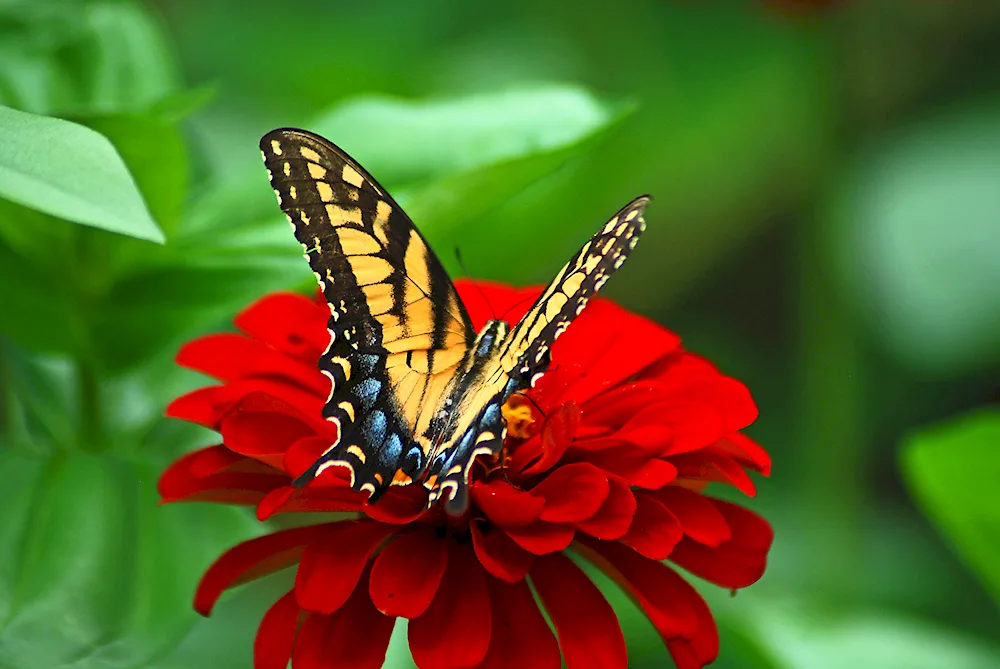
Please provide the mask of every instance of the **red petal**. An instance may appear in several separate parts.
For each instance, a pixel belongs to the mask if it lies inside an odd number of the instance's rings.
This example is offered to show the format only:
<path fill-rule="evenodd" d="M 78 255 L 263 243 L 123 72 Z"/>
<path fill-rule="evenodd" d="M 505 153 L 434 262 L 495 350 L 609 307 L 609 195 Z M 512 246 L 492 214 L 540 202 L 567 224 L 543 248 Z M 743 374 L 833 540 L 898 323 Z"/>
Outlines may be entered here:
<path fill-rule="evenodd" d="M 279 469 L 283 466 L 284 455 L 291 444 L 303 438 L 315 435 L 310 427 L 298 419 L 278 413 L 244 411 L 238 408 L 223 419 L 220 431 L 227 446 L 235 452 L 257 459 Z"/>
<path fill-rule="evenodd" d="M 697 592 L 674 571 L 662 563 L 645 558 L 621 543 L 600 541 L 582 537 L 580 552 L 620 584 L 641 607 L 666 643 L 679 669 L 700 669 L 714 660 L 718 653 L 718 632 L 708 607 Z"/>
<path fill-rule="evenodd" d="M 492 631 L 488 653 L 477 669 L 558 669 L 562 666 L 559 647 L 553 635 L 538 608 L 526 582 L 522 581 L 511 584 L 489 578 L 488 583 L 492 613 Z"/>
<path fill-rule="evenodd" d="M 263 536 L 243 542 L 228 550 L 213 563 L 202 577 L 195 594 L 194 607 L 201 615 L 208 616 L 220 596 L 226 589 L 276 571 L 295 563 L 299 558 L 305 545 L 323 532 L 328 530 L 329 525 L 315 525 L 286 530 Z"/>
<path fill-rule="evenodd" d="M 655 426 L 666 430 L 658 437 L 649 437 L 627 438 L 645 448 L 649 452 L 663 455 L 687 452 L 708 446 L 716 441 L 724 434 L 722 414 L 717 406 L 704 402 L 694 401 L 684 397 L 670 397 L 651 406 L 646 407 L 634 416 L 632 421 L 623 429 L 623 433 L 640 426 L 645 427 Z"/>
<path fill-rule="evenodd" d="M 597 373 L 583 375 L 568 393 L 563 397 L 563 401 L 573 400 L 582 404 L 632 377 L 679 346 L 679 337 L 646 318 L 630 313 L 606 300 L 594 299 L 562 338 L 553 345 L 553 363 L 558 364 L 561 359 L 572 360 Z M 613 329 L 606 326 L 608 322 L 617 324 Z"/>
<path fill-rule="evenodd" d="M 469 546 L 449 543 L 448 566 L 437 595 L 425 613 L 411 621 L 408 630 L 409 644 L 414 661 L 420 669 L 459 669 L 477 666 L 485 656 L 490 642 L 491 626 L 491 611 L 486 586 L 486 576 Z"/>
<path fill-rule="evenodd" d="M 637 456 L 635 447 L 618 447 L 587 454 L 586 460 L 607 472 L 617 475 L 632 485 L 647 489 L 658 489 L 674 481 L 677 477 L 677 468 L 669 462 L 646 455 Z"/>
<path fill-rule="evenodd" d="M 598 589 L 570 559 L 559 553 L 538 559 L 531 571 L 532 582 L 556 628 L 567 669 L 615 669 L 628 667 L 625 642 L 615 613 Z"/>
<path fill-rule="evenodd" d="M 523 579 L 534 559 L 533 555 L 520 547 L 503 531 L 496 527 L 490 527 L 484 532 L 481 528 L 479 523 L 472 523 L 471 530 L 475 553 L 486 571 L 497 578 L 512 583 Z"/>
<path fill-rule="evenodd" d="M 683 531 L 679 520 L 669 510 L 666 506 L 639 490 L 635 495 L 637 507 L 629 532 L 620 540 L 625 544 L 630 546 L 642 555 L 653 560 L 665 560 L 683 536 Z"/>
<path fill-rule="evenodd" d="M 192 391 L 171 401 L 166 408 L 165 413 L 167 417 L 183 420 L 207 427 L 214 430 L 221 416 L 217 403 L 219 391 L 224 386 L 211 386 Z"/>
<path fill-rule="evenodd" d="M 251 378 L 232 381 L 222 386 L 214 386 L 194 391 L 172 402 L 167 409 L 167 416 L 194 422 L 216 430 L 220 420 L 249 395 L 257 394 L 272 401 L 273 407 L 264 407 L 262 401 L 255 402 L 262 406 L 256 410 L 264 408 L 301 417 L 321 434 L 334 429 L 320 414 L 325 400 L 316 394 L 284 381 L 265 378 Z M 335 429 L 332 434 L 336 436 Z"/>
<path fill-rule="evenodd" d="M 385 616 L 378 612 L 372 604 L 365 586 L 368 574 L 366 572 L 345 604 L 332 615 L 309 614 L 296 640 L 293 665 L 297 669 L 378 669 L 383 666 L 388 645 L 395 622 L 395 618 Z"/>
<path fill-rule="evenodd" d="M 199 501 L 241 505 L 254 505 L 259 503 L 270 491 L 287 483 L 289 479 L 283 475 L 237 474 L 219 474 L 201 478 L 183 477 L 177 469 L 169 468 L 160 478 L 160 490 L 163 502 L 188 501 Z"/>
<path fill-rule="evenodd" d="M 427 489 L 420 485 L 392 486 L 377 503 L 370 503 L 366 493 L 363 511 L 372 519 L 391 524 L 409 524 L 428 512 L 427 507 Z"/>
<path fill-rule="evenodd" d="M 192 475 L 201 478 L 223 471 L 247 460 L 246 456 L 233 452 L 222 444 L 205 448 L 190 454 L 194 456 L 190 461 L 189 470 Z"/>
<path fill-rule="evenodd" d="M 239 504 L 251 504 L 262 498 L 265 493 L 287 481 L 287 477 L 259 462 L 231 452 L 223 446 L 219 445 L 192 452 L 181 457 L 167 468 L 159 479 L 158 490 L 164 502 L 187 500 L 215 501 Z"/>
<path fill-rule="evenodd" d="M 575 531 L 573 526 L 569 524 L 557 524 L 542 522 L 538 522 L 531 525 L 522 527 L 502 528 L 505 533 L 516 543 L 527 551 L 536 555 L 541 555 L 561 551 L 568 547 L 573 540 Z"/>
<path fill-rule="evenodd" d="M 324 486 L 301 488 L 285 485 L 270 492 L 257 506 L 257 519 L 263 521 L 278 513 L 307 512 L 360 512 L 363 508 L 364 495 L 345 487 Z"/>
<path fill-rule="evenodd" d="M 686 535 L 695 541 L 708 546 L 717 546 L 731 538 L 730 529 L 723 514 L 705 497 L 692 491 L 676 486 L 668 486 L 648 494 L 664 504 L 678 518 Z"/>
<path fill-rule="evenodd" d="M 577 522 L 593 516 L 599 509 L 609 494 L 609 486 L 606 475 L 598 468 L 586 462 L 580 462 L 559 467 L 553 471 L 540 483 L 531 490 L 531 494 L 544 499 L 545 503 L 540 516 L 541 520 L 552 522 Z"/>
<path fill-rule="evenodd" d="M 712 663 L 717 658 L 719 650 L 719 640 L 718 631 L 712 614 L 708 606 L 695 590 L 689 586 L 688 593 L 688 604 L 695 613 L 698 620 L 698 633 L 693 639 L 681 638 L 675 638 L 666 642 L 667 647 L 678 669 L 701 669 L 708 664 Z"/>
<path fill-rule="evenodd" d="M 495 480 L 487 483 L 479 482 L 474 482 L 470 488 L 473 501 L 480 510 L 496 524 L 504 526 L 519 526 L 528 524 L 537 520 L 546 501 L 525 491 L 515 490 L 507 481 Z"/>
<path fill-rule="evenodd" d="M 765 450 L 744 434 L 733 432 L 718 442 L 717 446 L 720 450 L 744 465 L 768 477 L 771 469 L 771 458 Z"/>
<path fill-rule="evenodd" d="M 659 363 L 651 372 L 656 373 L 665 390 L 689 401 L 698 401 L 718 408 L 723 414 L 723 430 L 734 431 L 744 428 L 757 418 L 757 409 L 746 387 L 738 381 L 724 375 L 709 361 L 699 356 L 685 352 L 681 356 L 668 358 L 664 363 Z"/>
<path fill-rule="evenodd" d="M 282 461 L 282 467 L 292 478 L 296 478 L 307 471 L 319 458 L 329 450 L 334 441 L 324 436 L 310 436 L 294 442 L 287 448 Z M 333 472 L 332 476 L 341 478 L 345 484 L 349 486 L 350 479 L 349 468 L 337 466 L 331 467 L 324 471 Z"/>
<path fill-rule="evenodd" d="M 303 390 L 296 386 L 278 380 L 254 378 L 233 381 L 217 389 L 217 394 L 213 399 L 220 414 L 226 414 L 238 406 L 242 411 L 255 412 L 269 412 L 283 414 L 297 419 L 310 426 L 315 434 L 329 436 L 332 442 L 337 437 L 336 425 L 322 418 L 322 409 L 326 399 L 317 395 Z"/>
<path fill-rule="evenodd" d="M 623 425 L 636 414 L 638 410 L 649 405 L 660 397 L 660 385 L 655 381 L 645 381 L 626 384 L 613 389 L 589 401 L 583 409 L 583 413 L 586 423 L 592 425 L 605 425 L 617 428 Z"/>
<path fill-rule="evenodd" d="M 300 611 L 295 600 L 294 591 L 289 591 L 272 605 L 265 614 L 258 629 L 254 643 L 254 669 L 286 669 L 291 656 L 298 627 Z"/>
<path fill-rule="evenodd" d="M 728 588 L 742 588 L 755 583 L 764 573 L 767 557 L 773 538 L 773 530 L 763 518 L 741 507 L 724 501 L 706 498 L 724 517 L 727 524 L 732 531 L 732 538 L 716 547 L 707 546 L 688 538 L 679 543 L 671 556 L 671 560 L 692 573 L 720 586 Z"/>
<path fill-rule="evenodd" d="M 329 614 L 341 607 L 354 589 L 372 553 L 397 528 L 372 521 L 344 521 L 330 524 L 317 540 L 310 542 L 303 554 L 296 575 L 295 590 L 300 608 L 316 613 Z"/>
<path fill-rule="evenodd" d="M 324 663 L 325 639 L 334 617 L 326 615 L 311 613 L 306 613 L 295 640 L 292 659 L 292 668 L 297 669 L 325 669 L 330 666 Z"/>
<path fill-rule="evenodd" d="M 710 447 L 696 452 L 670 457 L 671 462 L 677 467 L 679 477 L 725 483 L 734 487 L 741 492 L 751 497 L 756 494 L 755 485 L 743 468 L 715 447 Z"/>
<path fill-rule="evenodd" d="M 540 451 L 537 455 L 537 461 L 531 462 L 536 457 L 533 453 L 530 459 L 519 450 L 515 452 L 511 465 L 514 470 L 526 474 L 535 474 L 547 471 L 555 465 L 562 457 L 566 450 L 573 441 L 581 421 L 581 412 L 579 406 L 573 402 L 568 402 L 560 405 L 548 414 L 543 425 L 538 442 Z"/>
<path fill-rule="evenodd" d="M 577 523 L 578 529 L 600 539 L 612 540 L 624 536 L 630 527 L 637 505 L 634 495 L 627 483 L 615 475 L 609 475 L 608 480 L 610 486 L 609 495 L 599 511 L 591 518 Z"/>
<path fill-rule="evenodd" d="M 409 618 L 416 618 L 425 612 L 436 594 L 447 564 L 447 546 L 445 541 L 433 535 L 430 531 L 418 530 L 397 537 L 384 548 L 376 558 L 372 567 L 369 592 L 375 607 L 385 615 Z"/>
<path fill-rule="evenodd" d="M 262 298 L 238 315 L 234 320 L 237 327 L 248 335 L 308 364 L 314 364 L 329 342 L 329 334 L 326 328 L 330 313 L 304 296 L 288 293 L 275 293 Z"/>
<path fill-rule="evenodd" d="M 261 342 L 234 333 L 225 333 L 205 336 L 185 344 L 177 354 L 176 361 L 180 366 L 196 370 L 221 380 L 232 380 L 251 377 L 267 377 L 282 378 L 316 394 L 325 397 L 331 384 L 318 370 L 315 363 L 308 364 L 283 354 Z"/>

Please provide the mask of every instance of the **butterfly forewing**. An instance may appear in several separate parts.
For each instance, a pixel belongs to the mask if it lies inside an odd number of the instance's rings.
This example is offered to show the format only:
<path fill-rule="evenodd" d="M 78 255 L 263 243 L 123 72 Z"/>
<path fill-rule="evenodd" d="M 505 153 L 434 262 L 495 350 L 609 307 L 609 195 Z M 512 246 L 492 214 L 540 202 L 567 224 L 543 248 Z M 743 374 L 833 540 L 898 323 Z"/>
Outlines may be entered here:
<path fill-rule="evenodd" d="M 625 261 L 645 228 L 643 213 L 650 200 L 649 196 L 642 196 L 629 203 L 614 216 L 572 257 L 512 331 L 503 350 L 502 363 L 505 372 L 522 378 L 532 385 L 547 368 L 551 345 L 566 329 L 574 318 L 581 313 L 589 300 Z"/>
<path fill-rule="evenodd" d="M 350 468 L 354 489 L 369 489 L 376 499 L 391 483 L 406 484 L 424 470 L 428 454 L 414 438 L 425 431 L 444 389 L 474 339 L 468 315 L 443 267 L 404 212 L 369 174 L 341 150 L 318 135 L 295 129 L 280 129 L 267 134 L 261 141 L 262 155 L 280 206 L 289 220 L 330 307 L 330 344 L 318 365 L 333 383 L 323 416 L 339 425 L 339 440 L 295 482 L 301 485 L 315 477 L 326 466 L 337 464 Z"/>
<path fill-rule="evenodd" d="M 602 287 L 610 275 L 622 266 L 645 227 L 643 212 L 651 198 L 644 196 L 632 201 L 614 216 L 572 257 L 516 326 L 503 340 L 481 376 L 482 382 L 470 389 L 463 405 L 473 414 L 464 418 L 462 429 L 432 452 L 426 479 L 434 482 L 431 499 L 446 493 L 450 495 L 448 506 L 453 513 L 461 513 L 467 503 L 466 487 L 471 462 L 477 455 L 496 451 L 501 447 L 503 438 L 498 409 L 514 390 L 531 387 L 548 368 L 551 346 L 582 311 L 591 297 Z"/>

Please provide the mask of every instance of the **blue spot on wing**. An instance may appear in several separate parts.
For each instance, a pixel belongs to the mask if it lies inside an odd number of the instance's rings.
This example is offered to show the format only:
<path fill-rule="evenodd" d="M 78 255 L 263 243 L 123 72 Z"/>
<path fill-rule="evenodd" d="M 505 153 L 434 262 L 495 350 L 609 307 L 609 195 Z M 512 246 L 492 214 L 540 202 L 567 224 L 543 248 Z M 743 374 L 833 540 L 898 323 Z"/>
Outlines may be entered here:
<path fill-rule="evenodd" d="M 365 411 L 371 411 L 377 402 L 379 393 L 381 390 L 382 385 L 377 379 L 371 378 L 367 378 L 357 384 L 354 390 L 361 401 L 362 407 Z"/>
<path fill-rule="evenodd" d="M 384 449 L 385 453 L 391 461 L 398 461 L 400 455 L 402 451 L 402 442 L 398 434 L 392 433 L 385 442 Z"/>
<path fill-rule="evenodd" d="M 380 444 L 385 440 L 387 429 L 387 420 L 383 411 L 376 409 L 366 416 L 362 429 L 365 436 L 369 443 L 374 444 Z"/>

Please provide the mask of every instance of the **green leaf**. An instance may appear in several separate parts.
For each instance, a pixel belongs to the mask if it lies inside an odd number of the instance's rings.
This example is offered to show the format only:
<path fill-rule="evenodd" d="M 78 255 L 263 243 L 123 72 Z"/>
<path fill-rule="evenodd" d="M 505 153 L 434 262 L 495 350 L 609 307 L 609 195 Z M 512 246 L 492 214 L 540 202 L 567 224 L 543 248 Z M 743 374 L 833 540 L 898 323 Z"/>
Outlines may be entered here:
<path fill-rule="evenodd" d="M 619 117 L 624 106 L 601 100 L 580 86 L 552 85 L 510 90 L 451 99 L 406 100 L 377 96 L 358 97 L 342 103 L 313 121 L 309 129 L 329 138 L 358 160 L 383 184 L 401 185 L 438 179 L 452 174 L 477 170 L 485 166 L 552 151 L 574 144 L 603 128 Z"/>
<path fill-rule="evenodd" d="M 831 215 L 830 249 L 842 288 L 852 302 L 860 305 L 870 325 L 899 360 L 924 373 L 952 375 L 980 369 L 1000 359 L 1000 322 L 995 309 L 1000 300 L 1000 188 L 1000 160 L 1000 108 L 993 99 L 926 118 L 883 140 L 861 158 L 837 192 Z"/>
<path fill-rule="evenodd" d="M 997 483 L 1000 479 L 1000 410 L 993 409 L 979 411 L 945 423 L 926 428 L 910 436 L 906 441 L 902 455 L 903 470 L 912 493 L 926 512 L 951 541 L 963 559 L 981 579 L 996 601 L 1000 604 L 1000 562 L 996 559 L 1000 552 L 1000 496 L 996 495 Z"/>
<path fill-rule="evenodd" d="M 0 196 L 34 209 L 71 221 L 151 241 L 163 242 L 163 235 L 151 217 L 133 180 L 121 158 L 107 139 L 91 129 L 59 119 L 39 116 L 0 107 L 0 129 L 5 139 L 0 145 Z"/>
<path fill-rule="evenodd" d="M 0 490 L 0 616 L 0 666 L 36 669 L 71 666 L 77 669 L 110 669 L 144 664 L 173 647 L 197 617 L 191 609 L 191 596 L 199 575 L 225 547 L 250 536 L 257 526 L 244 514 L 234 508 L 175 505 L 160 508 L 156 503 L 156 470 L 149 465 L 77 452 L 45 460 L 28 458 L 11 449 L 0 450 L 0 470 L 12 478 Z"/>
<path fill-rule="evenodd" d="M 945 667 L 968 669 L 989 669 L 1000 666 L 1000 647 L 977 639 L 971 635 L 922 621 L 882 614 L 858 613 L 851 615 L 833 615 L 812 609 L 804 602 L 792 601 L 762 604 L 748 601 L 752 597 L 739 597 L 739 606 L 733 606 L 743 612 L 727 622 L 743 627 L 743 639 L 751 639 L 758 652 L 764 651 L 770 659 L 768 663 L 754 666 L 774 667 L 778 669 L 855 669 L 859 667 L 877 667 L 881 669 L 939 669 Z"/>
<path fill-rule="evenodd" d="M 180 344 L 182 339 L 196 334 L 208 325 L 218 326 L 231 319 L 235 313 L 266 293 L 293 285 L 304 276 L 302 269 L 291 255 L 286 262 L 275 262 L 273 258 L 247 255 L 239 258 L 215 258 L 210 265 L 197 258 L 191 258 L 186 262 L 145 269 L 123 278 L 107 296 L 92 319 L 96 352 L 106 369 L 119 371 Z"/>
<path fill-rule="evenodd" d="M 169 233 L 175 228 L 180 218 L 187 193 L 188 177 L 188 159 L 185 143 L 174 122 L 151 115 L 119 114 L 80 118 L 81 122 L 109 139 L 120 154 L 144 197 L 150 212 L 161 228 Z"/>

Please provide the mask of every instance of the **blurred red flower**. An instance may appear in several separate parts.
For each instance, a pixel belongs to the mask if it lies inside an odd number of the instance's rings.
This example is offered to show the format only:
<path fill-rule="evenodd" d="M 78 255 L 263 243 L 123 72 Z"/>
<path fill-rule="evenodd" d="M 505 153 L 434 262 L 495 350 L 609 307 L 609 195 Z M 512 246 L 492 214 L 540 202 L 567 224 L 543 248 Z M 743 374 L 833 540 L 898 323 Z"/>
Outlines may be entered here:
<path fill-rule="evenodd" d="M 195 609 L 207 616 L 224 589 L 298 563 L 294 589 L 276 602 L 262 619 L 255 646 L 255 669 L 309 668 L 327 666 L 361 669 L 381 667 L 396 617 L 409 618 L 409 646 L 419 669 L 483 668 L 554 669 L 612 669 L 627 667 L 625 643 L 614 611 L 566 549 L 610 575 L 644 610 L 681 669 L 702 668 L 718 655 L 718 633 L 706 602 L 664 559 L 725 588 L 743 588 L 761 578 L 772 539 L 769 523 L 742 507 L 702 494 L 708 482 L 726 483 L 751 496 L 756 491 L 747 470 L 768 474 L 771 460 L 763 449 L 738 431 L 756 419 L 756 408 L 745 386 L 683 349 L 675 334 L 602 298 L 594 300 L 552 349 L 552 367 L 527 399 L 516 394 L 505 408 L 510 434 L 497 462 L 478 462 L 473 474 L 471 513 L 457 522 L 436 508 L 425 512 L 426 491 L 419 485 L 391 488 L 376 505 L 349 489 L 346 472 L 332 467 L 303 490 L 289 485 L 335 438 L 334 426 L 320 417 L 329 384 L 315 364 L 327 341 L 325 304 L 296 295 L 278 293 L 259 300 L 235 319 L 242 334 L 216 334 L 197 339 L 181 348 L 177 362 L 223 381 L 175 399 L 167 414 L 218 430 L 224 443 L 184 455 L 163 474 L 159 488 L 164 501 L 196 500 L 256 506 L 258 518 L 293 512 L 347 512 L 346 519 L 281 531 L 244 542 L 225 553 L 205 574 L 195 596 Z M 477 328 L 493 310 L 518 320 L 541 290 L 481 284 L 482 294 L 464 281 L 456 285 Z M 533 598 L 529 579 L 555 628 L 554 636 Z"/>

